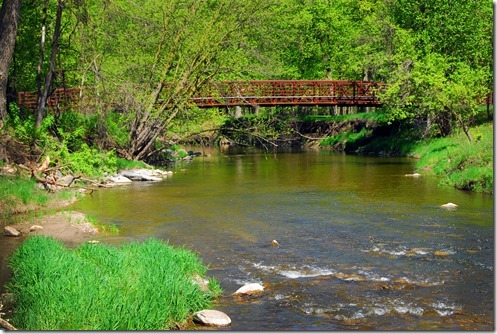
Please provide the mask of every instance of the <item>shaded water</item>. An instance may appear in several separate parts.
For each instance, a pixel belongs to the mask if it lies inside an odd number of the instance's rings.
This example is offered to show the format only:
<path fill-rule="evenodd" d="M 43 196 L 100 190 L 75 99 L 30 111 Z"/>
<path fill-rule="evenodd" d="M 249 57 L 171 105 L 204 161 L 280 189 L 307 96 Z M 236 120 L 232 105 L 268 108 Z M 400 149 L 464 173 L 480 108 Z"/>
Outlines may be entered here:
<path fill-rule="evenodd" d="M 118 237 L 101 237 L 103 242 L 116 243 L 129 239 L 143 239 L 153 236 L 168 240 L 173 245 L 183 245 L 195 251 L 210 268 L 208 274 L 220 281 L 224 294 L 213 307 L 228 314 L 233 322 L 230 330 L 306 330 L 369 329 L 374 330 L 493 329 L 494 281 L 493 196 L 458 191 L 450 187 L 439 187 L 435 178 L 424 176 L 418 178 L 406 177 L 405 173 L 413 173 L 415 160 L 354 156 L 323 151 L 269 154 L 253 151 L 245 154 L 222 154 L 215 152 L 208 158 L 197 158 L 163 182 L 134 184 L 123 188 L 99 191 L 77 203 L 72 208 L 94 216 L 102 222 L 117 224 L 121 231 Z M 266 292 L 262 297 L 241 301 L 230 295 L 244 284 L 252 282 L 267 284 Z M 459 204 L 457 210 L 445 210 L 439 206 L 448 202 Z M 280 247 L 271 247 L 272 239 L 279 241 Z"/>

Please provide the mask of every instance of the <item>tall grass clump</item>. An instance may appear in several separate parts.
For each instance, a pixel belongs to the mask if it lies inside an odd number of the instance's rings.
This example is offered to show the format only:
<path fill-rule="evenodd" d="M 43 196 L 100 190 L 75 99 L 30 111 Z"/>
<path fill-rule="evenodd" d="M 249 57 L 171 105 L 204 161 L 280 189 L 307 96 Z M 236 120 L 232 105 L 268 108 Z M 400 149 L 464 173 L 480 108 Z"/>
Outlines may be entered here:
<path fill-rule="evenodd" d="M 212 300 L 221 289 L 214 281 L 214 289 L 205 292 L 192 279 L 196 275 L 204 276 L 206 270 L 194 253 L 182 248 L 173 248 L 166 243 L 157 239 L 150 239 L 142 243 L 134 242 L 123 244 L 119 247 L 100 244 L 85 244 L 75 249 L 67 249 L 60 242 L 48 237 L 34 236 L 27 239 L 10 258 L 9 264 L 13 271 L 13 277 L 6 288 L 16 296 L 15 312 L 11 320 L 15 327 L 24 330 L 154 330 L 169 329 L 183 322 L 196 311 L 209 307 Z"/>
<path fill-rule="evenodd" d="M 471 129 L 470 132 L 474 139 L 471 143 L 463 133 L 458 133 L 448 137 L 442 138 L 435 138 L 426 142 L 422 142 L 413 149 L 413 153 L 421 158 L 416 165 L 418 169 L 430 170 L 436 175 L 440 176 L 443 184 L 451 185 L 462 190 L 469 190 L 489 193 L 493 193 L 493 123 L 487 123 Z"/>
<path fill-rule="evenodd" d="M 32 179 L 28 178 L 20 177 L 10 177 L 0 176 L 0 197 L 4 199 L 10 198 L 14 201 L 19 201 L 23 204 L 34 203 L 40 205 L 45 204 L 48 200 L 46 193 L 42 190 L 36 188 L 36 181 Z"/>
<path fill-rule="evenodd" d="M 48 202 L 49 198 L 46 192 L 36 187 L 36 182 L 32 179 L 21 177 L 12 177 L 0 176 L 0 219 L 10 218 L 11 215 L 26 211 L 26 207 L 33 206 L 43 206 Z"/>
<path fill-rule="evenodd" d="M 116 163 L 117 169 L 118 171 L 122 170 L 126 170 L 136 168 L 149 168 L 150 166 L 145 163 L 141 161 L 134 161 L 121 158 L 118 157 Z"/>

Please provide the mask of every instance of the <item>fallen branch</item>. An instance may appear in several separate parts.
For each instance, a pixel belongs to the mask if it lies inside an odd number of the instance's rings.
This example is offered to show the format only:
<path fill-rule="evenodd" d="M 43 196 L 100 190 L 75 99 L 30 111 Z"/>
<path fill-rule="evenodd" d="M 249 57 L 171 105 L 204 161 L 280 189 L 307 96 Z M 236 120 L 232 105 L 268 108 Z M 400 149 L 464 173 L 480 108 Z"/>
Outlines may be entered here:
<path fill-rule="evenodd" d="M 327 138 L 327 137 L 320 138 L 318 137 L 314 138 L 316 137 L 310 137 L 302 134 L 296 130 L 292 130 L 300 136 L 307 139 L 312 140 L 323 140 Z"/>
<path fill-rule="evenodd" d="M 84 178 L 80 178 L 80 180 L 86 182 L 91 183 L 98 186 L 99 187 L 101 187 L 108 188 L 108 186 L 102 183 L 88 179 Z"/>
<path fill-rule="evenodd" d="M 0 319 L 0 326 L 8 330 L 18 330 L 8 322 L 5 320 L 1 318 Z"/>

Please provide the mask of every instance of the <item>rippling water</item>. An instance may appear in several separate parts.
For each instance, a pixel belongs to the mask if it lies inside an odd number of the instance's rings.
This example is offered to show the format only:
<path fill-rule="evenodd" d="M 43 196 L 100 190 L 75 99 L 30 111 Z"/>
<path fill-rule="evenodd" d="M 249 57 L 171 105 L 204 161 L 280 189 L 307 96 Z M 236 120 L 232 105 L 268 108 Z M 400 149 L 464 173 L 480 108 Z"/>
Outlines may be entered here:
<path fill-rule="evenodd" d="M 256 151 L 226 154 L 215 152 L 209 158 L 196 158 L 189 164 L 177 167 L 174 175 L 160 183 L 142 183 L 123 188 L 99 191 L 79 202 L 72 208 L 94 216 L 101 221 L 116 224 L 121 230 L 119 237 L 102 237 L 103 242 L 116 243 L 129 239 L 143 239 L 153 236 L 169 240 L 172 245 L 183 245 L 196 251 L 210 268 L 208 275 L 217 278 L 225 292 L 214 306 L 231 316 L 233 330 L 307 330 L 366 329 L 370 330 L 493 329 L 494 281 L 493 196 L 469 193 L 437 185 L 437 180 L 427 176 L 416 178 L 404 176 L 414 172 L 414 160 L 353 156 L 321 151 L 270 154 Z M 257 298 L 237 301 L 231 294 L 244 284 L 258 281 L 266 285 L 265 295 Z M 456 210 L 441 209 L 440 205 L 449 202 L 459 204 Z M 270 246 L 273 239 L 279 241 L 280 247 Z"/>

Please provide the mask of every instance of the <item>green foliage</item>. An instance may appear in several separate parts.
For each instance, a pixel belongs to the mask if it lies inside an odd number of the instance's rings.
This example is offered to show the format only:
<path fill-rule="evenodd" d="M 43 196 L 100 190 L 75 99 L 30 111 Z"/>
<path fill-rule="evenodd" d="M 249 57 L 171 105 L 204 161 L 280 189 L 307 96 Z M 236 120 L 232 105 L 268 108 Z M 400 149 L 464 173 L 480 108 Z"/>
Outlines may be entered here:
<path fill-rule="evenodd" d="M 354 147 L 356 148 L 362 144 L 366 142 L 367 139 L 371 136 L 373 132 L 363 127 L 359 132 L 351 131 L 341 133 L 335 136 L 331 136 L 327 138 L 320 141 L 320 146 L 328 146 L 345 148 L 346 147 Z"/>
<path fill-rule="evenodd" d="M 459 189 L 493 193 L 493 124 L 485 124 L 469 130 L 479 134 L 480 140 L 478 141 L 470 142 L 464 139 L 464 134 L 460 133 L 444 138 L 432 139 L 427 142 L 421 142 L 418 146 L 413 149 L 413 152 L 420 157 L 417 168 L 431 170 L 442 179 L 442 183 L 452 185 Z"/>
<path fill-rule="evenodd" d="M 150 239 L 142 243 L 134 242 L 123 244 L 118 247 L 100 244 L 85 244 L 75 249 L 65 249 L 62 243 L 51 238 L 36 236 L 27 239 L 10 258 L 10 266 L 13 271 L 13 278 L 6 288 L 16 296 L 15 312 L 11 322 L 18 328 L 24 330 L 154 330 L 169 329 L 176 324 L 183 322 L 194 312 L 209 307 L 211 300 L 220 292 L 220 287 L 214 280 L 209 284 L 215 287 L 214 292 L 204 292 L 193 281 L 194 275 L 204 276 L 206 269 L 194 253 L 182 248 L 173 248 L 166 243 L 156 239 Z"/>
<path fill-rule="evenodd" d="M 83 143 L 80 150 L 71 153 L 66 146 L 62 145 L 56 150 L 49 152 L 48 155 L 61 162 L 68 165 L 73 174 L 83 174 L 89 176 L 102 176 L 107 173 L 113 173 L 117 171 L 117 157 L 114 150 L 103 152 L 97 149 L 89 147 L 86 143 Z"/>
<path fill-rule="evenodd" d="M 117 112 L 109 112 L 105 114 L 104 121 L 105 126 L 106 130 L 106 137 L 116 146 L 120 148 L 125 147 L 129 144 L 130 140 L 130 134 L 126 127 L 129 123 L 129 115 L 122 114 Z"/>
<path fill-rule="evenodd" d="M 116 160 L 116 165 L 117 171 L 126 170 L 137 168 L 148 168 L 149 166 L 143 162 L 141 161 L 133 161 L 118 157 Z"/>

